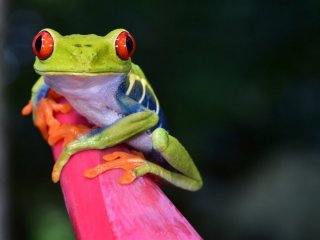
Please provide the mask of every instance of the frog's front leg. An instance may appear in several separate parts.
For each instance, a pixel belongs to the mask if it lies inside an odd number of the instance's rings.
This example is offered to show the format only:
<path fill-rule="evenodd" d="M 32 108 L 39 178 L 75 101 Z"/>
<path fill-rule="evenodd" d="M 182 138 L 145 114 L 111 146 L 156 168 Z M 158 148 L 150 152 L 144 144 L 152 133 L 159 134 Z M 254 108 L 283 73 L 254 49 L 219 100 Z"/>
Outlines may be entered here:
<path fill-rule="evenodd" d="M 148 162 L 145 164 L 136 168 L 134 172 L 137 177 L 143 175 L 147 173 L 151 173 L 160 177 L 173 184 L 174 185 L 187 190 L 194 191 L 200 189 L 203 183 L 200 174 L 195 165 L 192 159 L 189 154 L 179 141 L 175 138 L 169 135 L 167 131 L 162 128 L 157 128 L 152 134 L 153 148 L 161 154 L 170 165 L 179 172 L 172 172 L 162 167 L 151 162 Z"/>
<path fill-rule="evenodd" d="M 64 166 L 72 155 L 80 151 L 91 149 L 103 149 L 107 147 L 110 147 L 123 142 L 130 138 L 151 128 L 156 125 L 159 119 L 157 115 L 150 111 L 145 112 L 140 112 L 129 115 L 121 119 L 109 127 L 104 129 L 95 129 L 90 133 L 81 137 L 70 143 L 65 147 L 56 163 L 55 163 L 52 174 L 52 178 L 53 182 L 58 182 L 60 178 L 61 171 Z"/>

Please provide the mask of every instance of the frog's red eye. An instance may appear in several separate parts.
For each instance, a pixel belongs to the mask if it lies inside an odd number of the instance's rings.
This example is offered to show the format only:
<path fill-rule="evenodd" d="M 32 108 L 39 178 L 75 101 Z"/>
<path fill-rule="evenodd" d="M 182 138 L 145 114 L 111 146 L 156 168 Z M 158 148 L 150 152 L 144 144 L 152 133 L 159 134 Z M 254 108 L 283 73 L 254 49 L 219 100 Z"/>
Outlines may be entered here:
<path fill-rule="evenodd" d="M 49 32 L 45 31 L 40 31 L 34 38 L 32 44 L 32 49 L 34 53 L 40 60 L 44 60 L 50 57 L 53 51 L 54 47 L 54 42 L 53 38 Z"/>
<path fill-rule="evenodd" d="M 135 51 L 136 47 L 136 43 L 134 38 L 133 38 L 129 32 L 125 31 L 122 31 L 117 37 L 115 43 L 116 52 L 119 57 L 123 60 L 127 60 L 128 59 L 132 56 Z"/>

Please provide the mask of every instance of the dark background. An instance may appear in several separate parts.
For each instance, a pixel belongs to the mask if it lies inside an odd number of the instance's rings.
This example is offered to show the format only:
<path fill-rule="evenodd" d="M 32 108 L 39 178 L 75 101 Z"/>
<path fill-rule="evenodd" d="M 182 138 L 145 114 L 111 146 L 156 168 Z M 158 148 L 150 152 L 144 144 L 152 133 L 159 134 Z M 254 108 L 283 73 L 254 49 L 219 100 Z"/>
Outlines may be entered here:
<path fill-rule="evenodd" d="M 164 187 L 168 196 L 205 239 L 226 240 L 259 239 L 263 240 L 310 239 L 320 239 L 320 154 L 319 150 L 320 136 L 320 81 L 320 1 L 313 0 L 295 1 L 250 0 L 242 1 L 152 1 L 142 0 L 138 1 L 40 0 L 14 0 L 7 3 L 5 44 L 3 51 L 5 78 L 3 85 L 6 98 L 8 145 L 10 221 L 11 238 L 29 240 L 74 239 L 72 231 L 64 206 L 59 186 L 51 183 L 52 156 L 49 148 L 33 125 L 30 117 L 22 117 L 19 112 L 29 98 L 31 88 L 37 78 L 32 67 L 34 59 L 31 49 L 31 42 L 34 35 L 44 27 L 50 27 L 63 34 L 79 33 L 104 35 L 114 28 L 127 28 L 137 40 L 137 51 L 132 60 L 141 66 L 155 90 L 166 113 L 172 134 L 182 141 L 195 160 L 203 176 L 205 185 L 201 191 L 192 193 L 171 187 Z"/>

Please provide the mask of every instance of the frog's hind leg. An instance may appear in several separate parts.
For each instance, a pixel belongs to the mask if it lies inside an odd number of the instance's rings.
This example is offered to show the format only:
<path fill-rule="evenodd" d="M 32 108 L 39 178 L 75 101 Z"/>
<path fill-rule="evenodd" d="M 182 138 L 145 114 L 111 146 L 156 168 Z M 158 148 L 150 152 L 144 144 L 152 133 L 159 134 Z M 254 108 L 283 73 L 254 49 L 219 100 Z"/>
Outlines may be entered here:
<path fill-rule="evenodd" d="M 153 147 L 156 151 L 160 153 L 171 166 L 179 172 L 172 172 L 158 165 L 151 162 L 147 162 L 147 164 L 137 167 L 134 171 L 137 176 L 141 176 L 147 173 L 151 173 L 160 177 L 173 184 L 174 185 L 190 191 L 196 191 L 202 187 L 202 180 L 200 174 L 195 165 L 192 159 L 189 154 L 179 141 L 175 138 L 169 135 L 167 131 L 162 128 L 158 128 L 152 133 L 152 137 Z"/>

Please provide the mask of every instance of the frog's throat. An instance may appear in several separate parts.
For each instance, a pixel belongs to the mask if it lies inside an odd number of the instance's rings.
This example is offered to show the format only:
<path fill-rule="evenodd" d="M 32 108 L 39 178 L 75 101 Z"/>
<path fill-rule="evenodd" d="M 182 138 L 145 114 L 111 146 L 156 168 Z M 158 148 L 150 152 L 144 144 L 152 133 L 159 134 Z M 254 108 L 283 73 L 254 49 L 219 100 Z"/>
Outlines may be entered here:
<path fill-rule="evenodd" d="M 124 80 L 127 74 L 116 74 L 102 75 L 88 76 L 82 75 L 78 76 L 74 75 L 64 75 L 45 75 L 44 80 L 48 87 L 56 91 L 67 99 L 67 100 L 78 113 L 86 118 L 90 122 L 100 127 L 109 126 L 119 119 L 123 117 L 122 110 L 118 103 L 116 96 L 120 85 Z"/>

